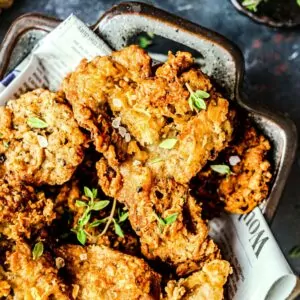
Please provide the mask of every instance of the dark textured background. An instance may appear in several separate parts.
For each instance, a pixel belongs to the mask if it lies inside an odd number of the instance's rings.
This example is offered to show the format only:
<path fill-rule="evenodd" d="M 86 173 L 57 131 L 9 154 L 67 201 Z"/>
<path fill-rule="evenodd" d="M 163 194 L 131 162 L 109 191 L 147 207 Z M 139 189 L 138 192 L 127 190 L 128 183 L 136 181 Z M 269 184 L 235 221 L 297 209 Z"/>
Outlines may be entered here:
<path fill-rule="evenodd" d="M 273 110 L 279 111 L 292 118 L 300 130 L 300 29 L 279 30 L 266 27 L 255 23 L 235 10 L 228 0 L 164 0 L 162 1 L 151 1 L 154 5 L 191 20 L 197 23 L 221 33 L 236 43 L 241 49 L 244 54 L 246 63 L 246 76 L 245 89 L 251 101 L 258 101 Z M 18 16 L 28 12 L 38 12 L 57 17 L 62 19 L 73 13 L 89 24 L 93 23 L 109 8 L 118 1 L 111 0 L 16 0 L 14 6 L 0 15 L 0 42 L 10 25 Z M 294 270 L 300 274 L 300 258 L 294 259 L 288 257 L 289 250 L 296 244 L 300 244 L 300 155 L 299 150 L 274 221 L 272 225 L 272 229 L 279 244 Z"/>

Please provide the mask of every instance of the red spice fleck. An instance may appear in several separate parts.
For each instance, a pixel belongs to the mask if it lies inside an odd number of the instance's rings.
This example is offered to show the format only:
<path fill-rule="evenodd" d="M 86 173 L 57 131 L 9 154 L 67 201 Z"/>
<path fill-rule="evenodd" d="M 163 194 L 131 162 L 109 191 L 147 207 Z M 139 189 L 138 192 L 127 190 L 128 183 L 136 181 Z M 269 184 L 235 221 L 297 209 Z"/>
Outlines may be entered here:
<path fill-rule="evenodd" d="M 278 60 L 276 61 L 281 60 L 281 55 L 280 54 L 276 52 L 276 54 L 275 52 L 273 56 L 275 61 L 276 60 Z"/>
<path fill-rule="evenodd" d="M 279 64 L 281 65 L 277 65 L 274 70 L 274 73 L 277 75 L 281 75 L 287 71 L 288 69 L 288 65 L 286 64 Z"/>
<path fill-rule="evenodd" d="M 275 34 L 275 36 L 273 38 L 274 42 L 278 44 L 279 43 L 284 39 L 284 36 L 281 34 Z"/>
<path fill-rule="evenodd" d="M 252 48 L 254 49 L 258 49 L 261 48 L 262 44 L 261 40 L 257 39 L 255 39 L 252 44 Z"/>

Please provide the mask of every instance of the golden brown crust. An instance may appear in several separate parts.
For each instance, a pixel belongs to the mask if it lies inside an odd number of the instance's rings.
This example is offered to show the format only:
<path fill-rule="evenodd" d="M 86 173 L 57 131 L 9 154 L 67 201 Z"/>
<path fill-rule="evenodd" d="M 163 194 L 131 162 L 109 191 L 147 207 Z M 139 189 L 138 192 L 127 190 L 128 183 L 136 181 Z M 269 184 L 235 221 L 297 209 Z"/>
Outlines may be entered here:
<path fill-rule="evenodd" d="M 193 59 L 189 53 L 179 52 L 175 55 L 169 53 L 168 61 L 156 70 L 155 76 L 150 77 L 150 58 L 147 53 L 136 46 L 131 46 L 113 53 L 111 57 L 97 57 L 90 62 L 82 61 L 78 68 L 64 81 L 63 88 L 67 98 L 73 107 L 75 117 L 81 126 L 90 131 L 97 150 L 104 154 L 111 166 L 117 166 L 117 162 L 108 155 L 114 151 L 113 157 L 120 160 L 118 152 L 121 148 L 126 153 L 131 146 L 129 141 L 134 138 L 137 142 L 139 150 L 143 150 L 147 155 L 142 156 L 143 162 L 159 157 L 163 158 L 158 168 L 153 169 L 159 173 L 159 177 L 174 177 L 177 182 L 185 184 L 205 165 L 208 160 L 213 159 L 220 151 L 226 147 L 231 138 L 233 130 L 232 121 L 235 113 L 230 110 L 228 101 L 215 91 L 208 77 L 199 70 L 193 67 Z M 207 101 L 208 108 L 197 113 L 191 111 L 188 102 L 190 94 L 187 88 L 186 83 L 194 90 L 200 89 L 209 93 L 210 97 Z M 174 138 L 178 140 L 174 148 L 167 151 L 159 148 L 161 141 L 168 138 Z M 124 146 L 121 139 L 116 139 L 118 135 L 129 142 L 128 147 Z M 106 116 L 109 109 L 114 114 L 113 119 Z"/>
<path fill-rule="evenodd" d="M 231 156 L 237 155 L 241 161 L 236 165 L 232 167 L 233 174 L 230 175 L 220 181 L 219 190 L 218 192 L 221 200 L 225 203 L 225 210 L 232 213 L 246 214 L 263 201 L 267 197 L 269 190 L 269 185 L 272 175 L 270 171 L 271 167 L 270 162 L 266 159 L 266 155 L 270 149 L 270 143 L 263 135 L 259 135 L 255 129 L 251 126 L 246 132 L 241 142 L 228 149 Z"/>
<path fill-rule="evenodd" d="M 1 135 L 0 152 L 3 156 L 5 171 L 11 179 L 9 180 L 20 181 L 35 185 L 50 184 L 50 185 L 61 184 L 69 180 L 78 165 L 82 160 L 84 155 L 83 150 L 86 139 L 85 135 L 81 132 L 74 118 L 71 109 L 65 104 L 63 99 L 57 94 L 41 89 L 22 95 L 19 99 L 9 101 L 6 107 L 0 109 L 0 131 Z M 28 124 L 28 120 L 33 117 L 38 118 L 47 123 L 46 128 L 34 128 Z"/>
<path fill-rule="evenodd" d="M 231 173 L 227 175 L 221 175 L 211 169 L 209 165 L 198 173 L 197 178 L 192 185 L 198 198 L 203 204 L 207 213 L 213 216 L 219 213 L 221 208 L 231 213 L 244 214 L 248 213 L 268 197 L 270 182 L 272 177 L 271 170 L 271 165 L 267 157 L 271 147 L 269 141 L 252 126 L 249 125 L 247 120 L 243 134 L 237 140 L 232 142 L 230 146 L 223 151 L 218 159 L 218 163 L 227 164 L 231 169 Z"/>
<path fill-rule="evenodd" d="M 122 165 L 118 173 L 109 171 L 109 167 L 106 160 L 102 158 L 97 165 L 99 179 L 99 183 L 107 195 L 114 196 L 128 207 L 129 213 L 129 219 L 133 228 L 139 236 L 143 254 L 149 259 L 159 259 L 170 264 L 176 268 L 179 275 L 187 274 L 200 268 L 201 262 L 220 257 L 219 249 L 208 237 L 208 230 L 206 222 L 201 219 L 201 207 L 196 204 L 194 198 L 190 196 L 188 187 L 178 184 L 172 179 L 160 179 L 153 177 L 150 168 L 139 166 L 133 166 L 129 163 Z M 165 218 L 173 214 L 178 214 L 175 222 L 162 228 L 160 227 L 157 217 Z"/>
<path fill-rule="evenodd" d="M 71 298 L 67 287 L 58 276 L 58 270 L 54 267 L 52 257 L 46 252 L 39 258 L 37 260 L 33 260 L 31 251 L 28 245 L 20 241 L 16 243 L 14 251 L 8 254 L 7 263 L 9 271 L 8 274 L 9 282 L 14 293 L 14 299 L 39 299 L 48 300 L 46 299 L 67 300 Z"/>
<path fill-rule="evenodd" d="M 10 239 L 17 240 L 21 237 L 30 238 L 33 234 L 37 234 L 42 229 L 48 225 L 54 220 L 56 216 L 53 210 L 54 205 L 52 200 L 46 198 L 43 192 L 36 193 L 32 187 L 20 184 L 11 185 L 4 180 L 0 180 L 0 233 L 6 236 Z"/>
<path fill-rule="evenodd" d="M 146 299 L 159 299 L 160 289 L 160 276 L 156 273 L 141 259 L 121 253 L 103 246 L 89 246 L 85 248 L 74 245 L 64 245 L 56 250 L 57 256 L 61 257 L 65 260 L 67 273 L 73 285 L 79 285 L 77 299 Z"/>
<path fill-rule="evenodd" d="M 224 286 L 227 280 L 227 278 L 232 271 L 230 265 L 227 261 L 221 260 L 214 260 L 207 263 L 203 266 L 202 270 L 194 273 L 184 279 L 180 279 L 177 281 L 173 280 L 169 281 L 165 289 L 167 296 L 163 299 L 168 300 L 220 300 L 224 299 Z"/>
<path fill-rule="evenodd" d="M 189 53 L 179 52 L 175 55 L 169 53 L 168 61 L 157 69 L 154 76 L 150 77 L 151 72 L 149 56 L 136 46 L 130 46 L 107 57 L 95 58 L 90 62 L 84 61 L 64 82 L 63 89 L 75 112 L 75 117 L 82 126 L 91 132 L 97 150 L 103 153 L 104 157 L 97 165 L 99 183 L 106 194 L 115 198 L 126 205 L 129 211 L 129 218 L 133 228 L 140 237 L 143 255 L 151 259 L 161 259 L 180 269 L 182 273 L 188 272 L 187 267 L 182 264 L 187 261 L 186 265 L 197 264 L 199 269 L 204 251 L 200 246 L 205 242 L 209 242 L 206 222 L 201 219 L 201 209 L 189 194 L 188 182 L 206 163 L 209 159 L 214 159 L 218 152 L 226 147 L 232 136 L 232 121 L 234 114 L 229 107 L 229 102 L 216 92 L 207 76 L 193 66 L 193 58 Z M 209 93 L 206 110 L 192 111 L 188 103 L 190 93 L 186 84 L 195 90 L 200 89 Z M 129 134 L 128 147 L 122 147 L 121 141 L 115 142 L 107 136 L 110 131 L 122 135 L 122 130 Z M 155 215 L 165 218 L 172 214 L 177 214 L 176 222 L 165 227 L 161 233 Z M 174 149 L 162 149 L 159 145 L 162 140 L 172 137 L 178 139 Z M 109 119 L 106 115 L 110 109 L 115 117 Z M 123 149 L 124 154 L 121 160 L 117 149 Z M 108 126 L 109 130 L 103 130 L 103 119 Z M 152 160 L 160 157 L 160 162 L 153 165 Z M 157 188 L 164 198 L 157 196 Z"/>

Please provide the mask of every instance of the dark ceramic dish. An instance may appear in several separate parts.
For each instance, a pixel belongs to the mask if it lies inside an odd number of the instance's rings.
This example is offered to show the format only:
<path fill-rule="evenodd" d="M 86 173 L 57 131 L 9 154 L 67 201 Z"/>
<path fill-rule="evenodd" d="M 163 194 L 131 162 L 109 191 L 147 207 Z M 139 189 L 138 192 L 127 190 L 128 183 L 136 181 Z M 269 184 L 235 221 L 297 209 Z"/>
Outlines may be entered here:
<path fill-rule="evenodd" d="M 297 134 L 295 126 L 289 119 L 251 104 L 244 103 L 245 96 L 241 92 L 244 69 L 244 61 L 240 50 L 231 42 L 222 36 L 198 25 L 148 5 L 135 2 L 129 2 L 117 5 L 105 13 L 102 18 L 91 28 L 114 49 L 119 49 L 129 44 L 133 36 L 141 32 L 150 32 L 189 47 L 201 54 L 204 64 L 200 67 L 226 90 L 228 96 L 235 101 L 247 111 L 268 138 L 272 141 L 273 147 L 274 179 L 271 191 L 266 203 L 265 212 L 266 219 L 270 222 L 274 215 L 295 155 L 297 140 Z M 38 40 L 57 25 L 59 21 L 52 18 L 34 14 L 21 17 L 12 25 L 0 47 L 0 78 L 26 56 Z"/>
<path fill-rule="evenodd" d="M 257 12 L 253 12 L 248 10 L 241 4 L 244 1 L 240 0 L 231 0 L 236 9 L 256 21 L 273 27 L 292 27 L 300 25 L 300 7 L 295 0 L 269 0 L 265 2 L 263 1 L 259 6 Z"/>

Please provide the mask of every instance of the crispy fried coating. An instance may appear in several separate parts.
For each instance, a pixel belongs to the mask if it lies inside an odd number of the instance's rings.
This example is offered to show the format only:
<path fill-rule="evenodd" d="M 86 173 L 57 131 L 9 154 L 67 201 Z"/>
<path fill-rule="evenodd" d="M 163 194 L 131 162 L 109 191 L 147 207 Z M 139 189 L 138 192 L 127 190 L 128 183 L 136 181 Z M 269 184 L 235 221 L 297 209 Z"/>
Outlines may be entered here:
<path fill-rule="evenodd" d="M 11 286 L 8 280 L 7 275 L 5 271 L 1 265 L 0 268 L 0 299 L 8 299 L 8 297 L 10 294 L 11 290 Z"/>
<path fill-rule="evenodd" d="M 173 280 L 169 281 L 165 289 L 167 296 L 163 299 L 168 300 L 220 300 L 224 299 L 224 289 L 223 289 L 229 275 L 232 271 L 230 265 L 227 261 L 221 260 L 213 260 L 213 261 L 206 263 L 203 267 L 201 271 L 196 272 L 185 278 L 177 281 Z"/>
<path fill-rule="evenodd" d="M 54 266 L 52 256 L 45 251 L 42 256 L 36 260 L 33 260 L 30 247 L 22 241 L 18 241 L 13 252 L 9 253 L 7 258 L 8 272 L 8 280 L 14 293 L 14 299 L 40 299 L 45 300 L 49 299 L 64 300 L 72 299 L 67 287 L 58 276 L 58 269 Z"/>
<path fill-rule="evenodd" d="M 21 237 L 30 238 L 32 235 L 37 233 L 46 226 L 51 224 L 51 223 L 56 217 L 54 210 L 53 212 L 54 205 L 52 200 L 46 198 L 43 192 L 36 193 L 32 187 L 21 184 L 21 183 L 13 185 L 4 180 L 0 180 L 0 233 L 5 235 L 10 239 L 17 240 Z"/>
<path fill-rule="evenodd" d="M 266 159 L 266 155 L 270 149 L 270 143 L 264 136 L 259 134 L 252 126 L 245 133 L 240 143 L 233 146 L 226 150 L 232 156 L 238 156 L 241 161 L 232 168 L 233 173 L 220 181 L 218 193 L 220 198 L 225 204 L 225 210 L 232 213 L 245 214 L 249 212 L 268 196 L 269 189 L 268 185 L 272 177 L 271 170 L 271 163 Z"/>
<path fill-rule="evenodd" d="M 148 167 L 132 166 L 131 163 L 123 164 L 120 169 L 120 176 L 112 177 L 116 172 L 110 172 L 107 162 L 103 157 L 97 165 L 100 184 L 106 194 L 116 197 L 121 202 L 126 204 L 129 210 L 129 218 L 133 228 L 139 236 L 142 247 L 143 254 L 149 259 L 159 259 L 172 265 L 177 268 L 177 273 L 181 275 L 191 272 L 195 269 L 199 269 L 201 265 L 201 261 L 205 261 L 211 257 L 217 258 L 220 256 L 218 248 L 208 237 L 208 230 L 206 222 L 201 219 L 201 207 L 195 203 L 194 198 L 190 196 L 188 186 L 177 184 L 174 179 L 157 179 Z M 173 214 L 177 215 L 176 221 L 162 228 L 158 220 L 158 216 L 164 219 Z"/>
<path fill-rule="evenodd" d="M 176 56 L 170 53 L 168 61 L 156 70 L 155 75 L 151 77 L 151 59 L 145 51 L 136 46 L 131 46 L 112 54 L 112 56 L 98 57 L 89 62 L 84 59 L 77 69 L 65 79 L 62 88 L 73 108 L 75 117 L 81 126 L 90 131 L 98 151 L 102 152 L 112 166 L 117 164 L 108 157 L 111 146 L 116 153 L 120 149 L 127 150 L 116 137 L 118 133 L 128 141 L 133 138 L 147 155 L 142 157 L 142 161 L 159 157 L 163 158 L 158 168 L 153 169 L 161 177 L 174 177 L 176 181 L 183 184 L 187 182 L 206 164 L 207 160 L 214 159 L 217 154 L 226 147 L 231 138 L 233 129 L 232 122 L 235 113 L 229 108 L 229 102 L 216 92 L 207 76 L 193 66 L 193 59 L 189 53 L 179 51 Z M 186 83 L 195 91 L 200 90 L 208 92 L 210 96 L 207 102 L 207 109 L 199 112 L 192 111 L 188 103 L 189 93 Z M 161 141 L 168 138 L 177 138 L 177 143 L 172 151 L 159 148 Z M 119 119 L 118 126 L 107 115 L 107 111 L 112 111 L 115 118 Z"/>
<path fill-rule="evenodd" d="M 63 99 L 59 95 L 42 89 L 39 89 L 22 95 L 19 99 L 9 101 L 6 107 L 0 107 L 0 130 L 2 142 L 0 144 L 0 150 L 4 171 L 13 181 L 21 181 L 34 185 L 51 184 L 49 185 L 62 184 L 69 180 L 78 165 L 82 160 L 84 155 L 83 151 L 86 138 L 79 128 L 73 116 L 72 110 L 65 104 Z M 44 128 L 37 128 L 27 123 L 31 118 L 37 118 L 47 123 Z"/>
<path fill-rule="evenodd" d="M 117 235 L 114 230 L 113 224 L 112 222 L 105 234 L 101 235 L 102 232 L 107 222 L 105 222 L 97 227 L 92 227 L 86 226 L 85 230 L 88 234 L 86 244 L 92 244 L 103 245 L 130 255 L 141 256 L 140 251 L 140 243 L 138 237 L 132 229 L 128 221 L 121 223 L 123 235 L 123 238 Z M 56 234 L 61 229 L 63 229 L 63 233 L 67 233 L 77 226 L 79 218 L 84 214 L 84 208 L 76 206 L 76 200 L 80 199 L 87 202 L 87 198 L 83 196 L 83 187 L 80 186 L 78 179 L 74 179 L 61 187 L 56 197 L 55 205 L 55 210 L 58 212 L 59 218 L 63 219 L 66 211 L 73 216 L 71 217 L 67 224 L 63 223 L 64 224 L 58 223 L 59 228 L 55 229 Z M 108 207 L 100 211 L 94 211 L 90 219 L 89 224 L 96 220 L 103 219 L 109 216 L 111 212 L 111 204 Z M 117 205 L 114 216 L 118 221 L 118 210 L 122 211 L 120 205 Z M 100 190 L 97 194 L 101 197 Z M 103 196 L 103 198 L 98 199 L 106 199 L 108 198 Z"/>
<path fill-rule="evenodd" d="M 63 89 L 73 108 L 75 117 L 79 124 L 91 132 L 96 147 L 104 156 L 97 165 L 100 186 L 106 194 L 125 204 L 129 211 L 129 218 L 133 228 L 140 237 L 143 255 L 151 259 L 160 259 L 169 263 L 185 273 L 189 264 L 203 260 L 206 252 L 200 246 L 205 242 L 209 242 L 206 222 L 201 219 L 201 209 L 190 195 L 187 183 L 206 163 L 209 159 L 214 159 L 217 154 L 226 147 L 232 136 L 234 112 L 229 108 L 229 102 L 216 92 L 207 76 L 193 66 L 193 58 L 189 53 L 179 52 L 175 55 L 169 53 L 168 61 L 157 69 L 155 73 L 151 69 L 151 63 L 148 53 L 136 46 L 131 46 L 120 51 L 113 53 L 111 57 L 98 57 L 90 62 L 83 60 L 77 69 L 64 80 Z M 192 111 L 188 103 L 189 93 L 187 83 L 190 89 L 208 92 L 207 110 Z M 176 221 L 160 230 L 156 216 L 166 218 L 172 214 L 177 214 Z M 173 149 L 163 149 L 159 146 L 162 141 L 169 138 L 174 138 L 178 141 Z M 121 135 L 128 143 L 127 149 L 112 136 Z M 120 160 L 119 149 L 123 149 L 125 153 Z M 113 113 L 113 118 L 106 117 L 109 110 Z M 152 162 L 159 157 L 159 163 Z M 218 253 L 215 248 L 211 253 Z M 109 132 L 114 134 L 107 136 Z"/>
<path fill-rule="evenodd" d="M 231 174 L 225 176 L 211 170 L 209 165 L 204 169 L 199 172 L 192 185 L 195 190 L 196 197 L 204 204 L 207 212 L 213 215 L 221 208 L 231 213 L 244 214 L 248 213 L 263 201 L 268 196 L 269 190 L 269 185 L 272 178 L 271 169 L 271 165 L 267 157 L 271 147 L 269 141 L 252 126 L 246 121 L 246 128 L 241 136 L 220 154 L 218 161 L 231 167 Z"/>
<path fill-rule="evenodd" d="M 64 259 L 67 273 L 73 285 L 79 286 L 77 297 L 78 300 L 99 299 L 151 299 L 159 299 L 160 289 L 160 276 L 156 273 L 141 259 L 121 253 L 103 246 L 89 246 L 84 248 L 80 246 L 72 245 L 64 245 L 56 250 L 56 255 Z"/>

